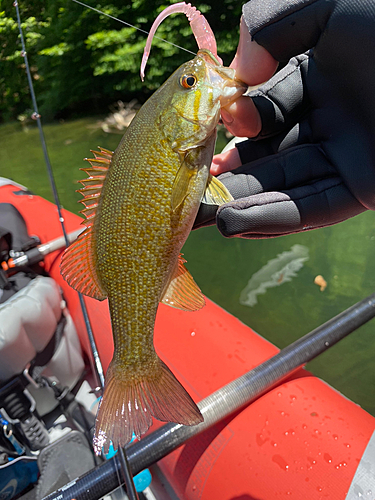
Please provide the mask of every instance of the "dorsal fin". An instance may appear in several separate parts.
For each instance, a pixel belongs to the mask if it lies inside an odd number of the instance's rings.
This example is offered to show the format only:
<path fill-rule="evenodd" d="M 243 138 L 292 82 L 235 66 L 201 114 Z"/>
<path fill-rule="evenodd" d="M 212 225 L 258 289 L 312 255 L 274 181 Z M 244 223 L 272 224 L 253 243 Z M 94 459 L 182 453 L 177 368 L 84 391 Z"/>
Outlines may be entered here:
<path fill-rule="evenodd" d="M 112 157 L 112 152 L 100 147 L 100 151 L 92 151 L 95 157 L 92 159 L 86 159 L 92 166 L 80 169 L 88 173 L 88 178 L 81 181 L 79 181 L 84 187 L 77 191 L 85 197 L 79 201 L 86 207 L 80 211 L 87 219 L 81 223 L 87 226 L 85 230 L 78 236 L 77 240 L 66 249 L 63 255 L 60 267 L 62 276 L 69 284 L 73 288 L 85 295 L 101 300 L 106 299 L 106 293 L 102 288 L 96 272 L 93 248 L 93 241 L 92 228 L 102 188 Z"/>
<path fill-rule="evenodd" d="M 90 167 L 81 168 L 80 170 L 85 171 L 89 177 L 80 181 L 79 181 L 84 187 L 76 191 L 84 196 L 84 198 L 78 201 L 86 207 L 80 211 L 87 219 L 87 220 L 82 223 L 88 227 L 92 226 L 102 189 L 104 180 L 106 176 L 112 157 L 113 153 L 103 148 L 99 148 L 101 151 L 91 151 L 96 158 L 84 159 L 90 163 Z"/>

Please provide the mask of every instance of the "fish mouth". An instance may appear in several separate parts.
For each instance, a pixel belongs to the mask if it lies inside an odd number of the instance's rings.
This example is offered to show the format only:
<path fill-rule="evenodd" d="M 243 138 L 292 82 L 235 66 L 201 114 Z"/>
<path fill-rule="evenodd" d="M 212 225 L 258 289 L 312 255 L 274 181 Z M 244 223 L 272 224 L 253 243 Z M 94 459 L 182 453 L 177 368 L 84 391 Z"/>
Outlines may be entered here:
<path fill-rule="evenodd" d="M 236 71 L 231 68 L 222 67 L 218 68 L 218 72 L 222 75 L 225 80 L 225 86 L 224 91 L 220 98 L 220 106 L 224 107 L 230 104 L 236 100 L 245 93 L 248 89 L 248 85 L 241 81 L 234 78 L 228 78 L 225 70 Z"/>
<path fill-rule="evenodd" d="M 213 90 L 217 92 L 221 107 L 224 107 L 230 104 L 237 99 L 247 91 L 248 87 L 245 83 L 235 78 L 236 71 L 232 68 L 222 66 L 219 60 L 207 49 L 199 49 L 198 55 L 204 59 L 207 64 L 207 75 Z"/>

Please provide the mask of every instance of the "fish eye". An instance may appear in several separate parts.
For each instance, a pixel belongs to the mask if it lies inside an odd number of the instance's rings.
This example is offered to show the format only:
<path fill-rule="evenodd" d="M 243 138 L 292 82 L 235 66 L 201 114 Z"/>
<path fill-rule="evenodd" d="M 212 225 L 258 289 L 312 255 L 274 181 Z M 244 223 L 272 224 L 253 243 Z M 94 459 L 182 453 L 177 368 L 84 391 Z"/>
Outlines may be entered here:
<path fill-rule="evenodd" d="M 180 80 L 180 82 L 181 86 L 188 89 L 192 88 L 196 84 L 197 80 L 195 76 L 193 75 L 183 75 Z"/>

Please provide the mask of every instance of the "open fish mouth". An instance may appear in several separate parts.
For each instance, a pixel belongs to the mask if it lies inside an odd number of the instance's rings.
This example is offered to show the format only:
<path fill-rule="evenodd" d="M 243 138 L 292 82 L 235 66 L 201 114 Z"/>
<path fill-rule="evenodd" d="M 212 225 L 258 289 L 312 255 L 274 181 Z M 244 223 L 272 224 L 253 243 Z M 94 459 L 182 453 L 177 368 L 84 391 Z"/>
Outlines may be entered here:
<path fill-rule="evenodd" d="M 212 87 L 215 94 L 216 92 L 220 102 L 220 106 L 224 107 L 230 104 L 237 99 L 247 91 L 248 87 L 245 83 L 235 78 L 235 70 L 232 68 L 222 66 L 216 56 L 206 49 L 200 49 L 197 55 L 203 58 L 207 64 L 207 76 Z"/>

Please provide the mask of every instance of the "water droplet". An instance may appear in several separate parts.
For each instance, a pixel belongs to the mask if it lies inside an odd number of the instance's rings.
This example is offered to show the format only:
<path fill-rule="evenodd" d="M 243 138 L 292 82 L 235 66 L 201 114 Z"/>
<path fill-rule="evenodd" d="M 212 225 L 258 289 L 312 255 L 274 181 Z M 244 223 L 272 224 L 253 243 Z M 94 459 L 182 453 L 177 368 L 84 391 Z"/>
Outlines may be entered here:
<path fill-rule="evenodd" d="M 20 54 L 22 56 L 20 57 L 25 57 L 27 53 L 26 51 L 22 50 Z"/>
<path fill-rule="evenodd" d="M 257 435 L 256 433 L 256 441 L 259 447 L 265 444 L 269 439 L 270 438 L 264 438 L 262 434 L 258 433 Z"/>
<path fill-rule="evenodd" d="M 59 220 L 61 223 L 64 222 L 65 219 L 63 217 L 59 217 Z"/>
<path fill-rule="evenodd" d="M 321 492 L 323 489 L 321 486 L 318 486 L 317 489 L 317 491 Z"/>
<path fill-rule="evenodd" d="M 196 334 L 197 333 L 193 331 L 192 333 L 191 331 L 191 335 L 193 338 Z"/>
<path fill-rule="evenodd" d="M 332 462 L 332 458 L 328 453 L 324 453 L 324 459 L 327 463 L 331 463 Z"/>
<path fill-rule="evenodd" d="M 278 397 L 281 397 L 282 395 L 281 391 L 280 393 L 279 391 L 277 394 Z"/>
<path fill-rule="evenodd" d="M 329 342 L 325 342 L 324 345 L 327 347 L 329 347 L 330 343 Z"/>
<path fill-rule="evenodd" d="M 278 464 L 281 469 L 286 470 L 290 469 L 289 468 L 289 466 L 287 463 L 284 458 L 279 455 L 275 455 L 272 457 L 272 461 Z"/>
<path fill-rule="evenodd" d="M 348 449 L 349 448 L 352 446 L 348 443 L 344 443 L 344 447 L 345 445 Z"/>
<path fill-rule="evenodd" d="M 338 440 L 338 435 L 334 434 L 332 435 L 335 440 Z"/>
<path fill-rule="evenodd" d="M 42 116 L 38 113 L 34 112 L 33 114 L 32 112 L 31 118 L 34 120 L 36 120 L 40 118 Z"/>
<path fill-rule="evenodd" d="M 14 1 L 13 4 L 14 7 L 17 7 L 18 6 L 18 2 L 16 1 Z"/>

